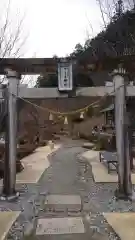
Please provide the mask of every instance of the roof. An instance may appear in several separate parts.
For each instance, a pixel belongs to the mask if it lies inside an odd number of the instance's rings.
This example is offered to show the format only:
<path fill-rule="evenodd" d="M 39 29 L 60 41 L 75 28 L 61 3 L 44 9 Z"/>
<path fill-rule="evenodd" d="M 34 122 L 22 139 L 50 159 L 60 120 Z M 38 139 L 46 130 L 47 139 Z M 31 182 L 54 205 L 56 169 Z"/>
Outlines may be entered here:
<path fill-rule="evenodd" d="M 114 108 L 114 104 L 109 105 L 107 108 L 106 108 L 101 111 L 101 113 L 107 112 L 113 110 Z"/>

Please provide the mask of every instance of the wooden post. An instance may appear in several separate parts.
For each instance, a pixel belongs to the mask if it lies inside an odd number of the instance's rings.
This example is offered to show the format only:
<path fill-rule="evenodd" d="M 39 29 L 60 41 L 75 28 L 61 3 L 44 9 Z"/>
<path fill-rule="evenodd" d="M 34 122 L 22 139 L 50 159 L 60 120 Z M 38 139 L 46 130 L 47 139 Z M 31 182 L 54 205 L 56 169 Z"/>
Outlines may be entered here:
<path fill-rule="evenodd" d="M 128 132 L 127 125 L 125 117 L 126 117 L 126 103 L 125 99 L 126 93 L 126 89 L 125 85 L 124 78 L 125 71 L 123 69 L 119 69 L 115 71 L 114 70 L 113 82 L 114 80 L 115 94 L 115 119 L 116 139 L 116 144 L 118 160 L 118 188 L 116 192 L 118 197 L 121 198 L 126 198 L 131 195 L 132 190 L 131 185 L 131 177 L 130 166 L 129 151 L 129 147 Z"/>

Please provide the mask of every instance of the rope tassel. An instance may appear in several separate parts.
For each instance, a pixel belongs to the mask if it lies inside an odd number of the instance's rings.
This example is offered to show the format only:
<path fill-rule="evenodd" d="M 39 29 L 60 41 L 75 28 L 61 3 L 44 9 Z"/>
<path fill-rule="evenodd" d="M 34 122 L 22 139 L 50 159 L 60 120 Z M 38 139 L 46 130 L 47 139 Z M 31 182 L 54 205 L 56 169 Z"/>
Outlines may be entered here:
<path fill-rule="evenodd" d="M 51 121 L 53 120 L 53 116 L 52 113 L 50 113 L 49 118 L 50 122 Z"/>
<path fill-rule="evenodd" d="M 64 120 L 64 125 L 67 125 L 68 124 L 68 120 L 66 116 Z"/>
<path fill-rule="evenodd" d="M 84 112 L 81 112 L 80 117 L 80 119 L 84 119 Z"/>

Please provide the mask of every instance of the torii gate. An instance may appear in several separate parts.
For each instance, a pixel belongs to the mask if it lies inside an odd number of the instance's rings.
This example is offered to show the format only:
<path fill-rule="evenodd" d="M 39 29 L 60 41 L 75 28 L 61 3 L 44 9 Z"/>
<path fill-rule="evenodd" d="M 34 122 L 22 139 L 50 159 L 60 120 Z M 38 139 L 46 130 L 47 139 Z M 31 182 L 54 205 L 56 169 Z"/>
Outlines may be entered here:
<path fill-rule="evenodd" d="M 18 90 L 18 85 L 22 74 L 39 74 L 45 71 L 55 71 L 60 60 L 56 59 L 32 59 L 0 59 L 0 74 L 6 74 L 9 83 L 8 88 L 8 92 L 11 94 L 8 94 L 8 110 L 9 124 L 8 128 L 9 134 L 9 171 L 10 175 L 8 178 L 8 183 L 10 187 L 8 190 L 7 195 L 5 199 L 17 196 L 15 190 L 16 176 L 16 150 L 17 146 L 16 139 L 17 125 L 16 102 L 17 96 L 28 99 L 37 98 L 43 99 L 46 98 L 68 98 L 68 92 L 64 93 L 60 93 L 57 88 L 30 88 L 20 87 Z M 119 179 L 120 193 L 124 195 L 125 191 L 129 196 L 131 193 L 131 177 L 128 160 L 129 152 L 128 147 L 126 150 L 129 141 L 125 142 L 124 131 L 125 100 L 125 88 L 124 79 L 125 71 L 119 69 L 113 73 L 113 77 L 114 85 L 108 87 L 104 86 L 100 87 L 86 87 L 76 89 L 73 93 L 75 97 L 84 96 L 98 96 L 102 97 L 106 95 L 106 94 L 115 95 L 115 114 L 117 115 L 116 124 L 116 141 L 118 157 L 119 165 Z M 135 86 L 126 86 L 126 96 L 135 96 Z M 0 94 L 0 98 L 3 98 L 3 93 L 1 89 Z M 71 59 L 67 59 L 67 61 L 71 61 Z M 115 87 L 115 93 L 113 92 Z M 126 189 L 124 188 L 126 183 Z"/>

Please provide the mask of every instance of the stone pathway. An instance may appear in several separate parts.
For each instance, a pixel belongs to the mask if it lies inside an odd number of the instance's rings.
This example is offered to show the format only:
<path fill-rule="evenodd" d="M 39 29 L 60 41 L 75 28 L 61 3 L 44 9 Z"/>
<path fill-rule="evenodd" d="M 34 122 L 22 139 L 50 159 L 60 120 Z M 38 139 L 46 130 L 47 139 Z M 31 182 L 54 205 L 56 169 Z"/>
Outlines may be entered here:
<path fill-rule="evenodd" d="M 94 222 L 97 215 L 102 224 L 102 225 L 106 225 L 103 216 L 100 215 L 96 206 L 94 203 L 89 203 L 88 196 L 89 198 L 89 188 L 86 183 L 85 174 L 87 171 L 88 166 L 86 162 L 78 158 L 78 154 L 82 153 L 83 149 L 80 147 L 72 147 L 69 143 L 66 147 L 58 151 L 53 158 L 52 163 L 52 167 L 47 171 L 42 180 L 45 183 L 43 191 L 47 189 L 47 194 L 40 202 L 40 208 L 38 212 L 38 216 L 35 220 L 35 228 L 31 235 L 24 238 L 31 239 L 49 239 L 47 240 L 56 239 L 54 240 L 60 239 L 79 240 L 83 239 L 85 240 L 92 239 L 103 240 L 101 239 L 108 240 L 108 234 L 105 228 L 101 229 Z"/>
<path fill-rule="evenodd" d="M 17 187 L 20 191 L 21 195 L 18 201 L 11 203 L 0 203 L 0 210 L 5 209 L 9 209 L 13 211 L 21 211 L 21 213 L 17 220 L 9 232 L 8 239 L 41 240 L 39 239 L 54 240 L 115 240 L 119 238 L 108 224 L 104 217 L 104 212 L 135 211 L 135 205 L 125 201 L 116 202 L 114 195 L 114 191 L 116 188 L 116 183 L 104 184 L 99 183 L 97 184 L 93 181 L 92 170 L 90 165 L 86 159 L 80 157 L 85 150 L 81 147 L 82 143 L 78 141 L 65 140 L 61 149 L 51 155 L 49 158 L 50 165 L 46 170 L 37 184 L 17 185 Z"/>

